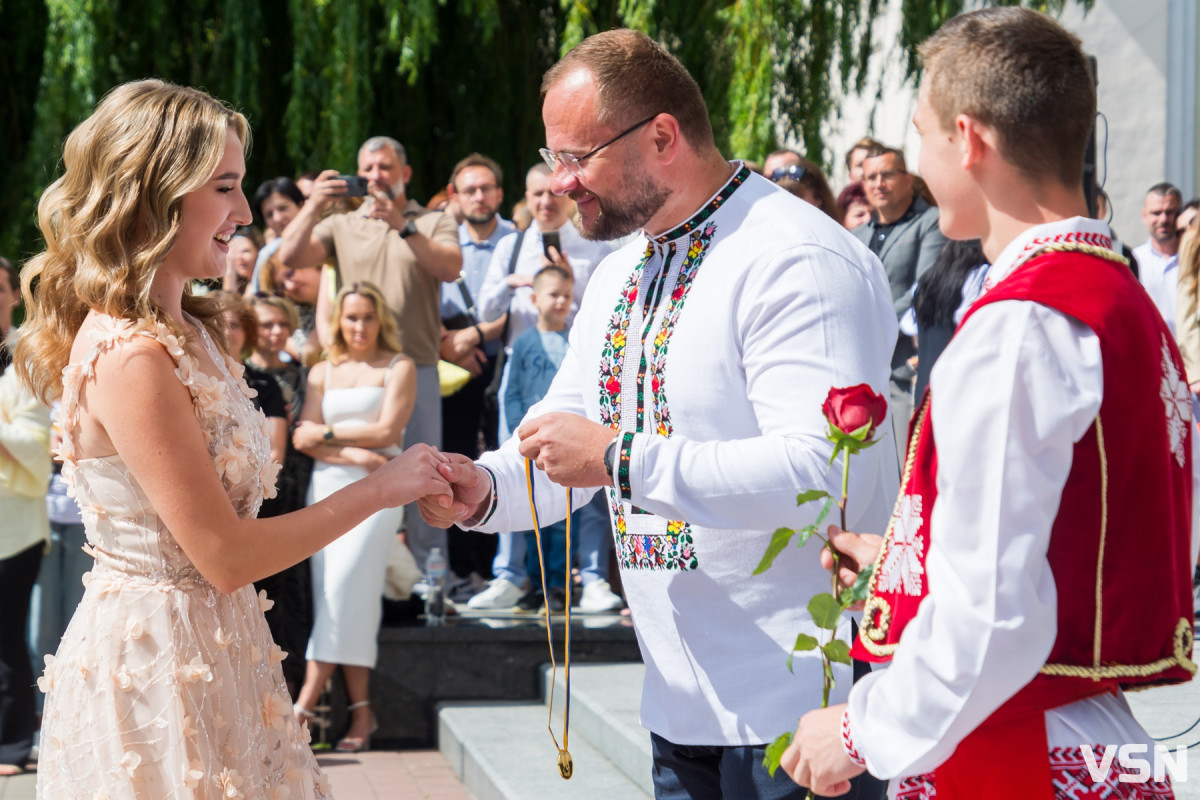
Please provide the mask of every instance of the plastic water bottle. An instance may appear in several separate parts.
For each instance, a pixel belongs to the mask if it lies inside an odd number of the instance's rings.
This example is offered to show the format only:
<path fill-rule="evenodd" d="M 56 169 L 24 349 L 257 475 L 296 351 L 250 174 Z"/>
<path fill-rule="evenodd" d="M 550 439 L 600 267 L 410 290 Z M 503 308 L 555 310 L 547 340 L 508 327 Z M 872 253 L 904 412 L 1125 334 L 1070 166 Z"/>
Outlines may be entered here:
<path fill-rule="evenodd" d="M 425 599 L 425 620 L 426 626 L 443 626 L 445 622 L 445 588 L 447 569 L 447 562 L 439 547 L 434 547 L 430 551 L 425 564 L 425 577 L 428 588 Z"/>

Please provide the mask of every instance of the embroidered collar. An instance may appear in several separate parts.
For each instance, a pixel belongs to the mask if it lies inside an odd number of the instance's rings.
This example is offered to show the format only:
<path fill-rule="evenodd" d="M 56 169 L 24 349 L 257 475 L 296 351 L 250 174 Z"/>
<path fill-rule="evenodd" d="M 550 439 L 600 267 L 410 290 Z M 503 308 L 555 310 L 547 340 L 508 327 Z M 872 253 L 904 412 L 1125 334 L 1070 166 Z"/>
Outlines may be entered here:
<path fill-rule="evenodd" d="M 741 161 L 736 161 L 732 163 L 737 168 L 731 179 L 690 218 L 666 233 L 651 240 L 655 243 L 662 245 L 691 233 L 696 230 L 718 210 L 725 202 L 745 181 L 751 173 L 750 169 Z"/>
<path fill-rule="evenodd" d="M 1030 259 L 1047 246 L 1053 244 L 1080 243 L 1112 250 L 1113 245 L 1110 230 L 1105 222 L 1082 217 L 1068 219 L 1031 227 L 1007 245 L 990 269 L 982 291 L 986 292 L 997 285 L 1012 273 L 1016 268 Z"/>

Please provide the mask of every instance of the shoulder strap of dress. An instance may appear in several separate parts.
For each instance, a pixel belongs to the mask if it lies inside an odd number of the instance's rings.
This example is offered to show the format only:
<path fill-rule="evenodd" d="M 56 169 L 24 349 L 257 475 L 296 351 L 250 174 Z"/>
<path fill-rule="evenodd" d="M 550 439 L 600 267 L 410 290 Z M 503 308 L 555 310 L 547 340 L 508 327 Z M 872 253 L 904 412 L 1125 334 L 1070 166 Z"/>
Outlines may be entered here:
<path fill-rule="evenodd" d="M 70 364 L 63 369 L 62 391 L 60 414 L 61 444 L 56 454 L 67 464 L 74 464 L 77 457 L 74 445 L 74 433 L 78 424 L 78 407 L 80 392 L 84 382 L 94 376 L 96 362 L 102 353 L 138 336 L 145 336 L 158 339 L 152 331 L 135 326 L 130 320 L 114 318 L 101 313 L 95 327 L 89 333 L 93 343 L 79 362 Z M 171 348 L 163 341 L 164 347 Z"/>

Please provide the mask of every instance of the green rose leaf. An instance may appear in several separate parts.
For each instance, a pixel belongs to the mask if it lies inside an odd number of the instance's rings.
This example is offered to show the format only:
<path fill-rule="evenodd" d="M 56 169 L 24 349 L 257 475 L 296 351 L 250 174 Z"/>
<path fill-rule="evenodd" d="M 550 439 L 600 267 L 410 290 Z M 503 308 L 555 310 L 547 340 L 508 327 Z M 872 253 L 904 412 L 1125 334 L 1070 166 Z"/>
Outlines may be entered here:
<path fill-rule="evenodd" d="M 795 532 L 789 528 L 779 528 L 773 534 L 770 542 L 759 564 L 752 574 L 756 575 L 761 574 L 768 570 L 772 565 L 774 560 L 777 556 L 787 545 Z"/>
<path fill-rule="evenodd" d="M 832 662 L 842 663 L 847 665 L 851 664 L 850 651 L 850 646 L 844 641 L 840 639 L 833 639 L 821 648 L 826 657 Z"/>
<path fill-rule="evenodd" d="M 872 428 L 872 424 L 869 420 L 866 424 L 850 433 L 848 435 L 855 440 L 860 443 L 865 441 L 867 437 L 871 432 Z"/>
<path fill-rule="evenodd" d="M 793 657 L 795 652 L 801 652 L 816 649 L 819 643 L 814 637 L 802 633 L 798 635 L 792 650 L 789 654 L 787 660 L 787 667 L 790 673 L 793 671 Z"/>
<path fill-rule="evenodd" d="M 828 436 L 834 443 L 834 447 L 829 460 L 829 466 L 831 467 L 839 455 L 846 446 L 847 440 L 847 435 L 831 426 Z"/>
<path fill-rule="evenodd" d="M 806 526 L 797 531 L 797 547 L 803 547 L 806 543 L 816 532 L 816 524 Z"/>
<path fill-rule="evenodd" d="M 826 495 L 827 499 L 817 517 L 813 526 L 819 526 L 824 522 L 834 505 L 833 497 Z"/>
<path fill-rule="evenodd" d="M 858 572 L 856 579 L 853 585 L 844 590 L 841 594 L 841 601 L 843 606 L 849 606 L 856 602 L 865 601 L 869 592 L 869 586 L 873 573 L 874 565 L 869 565 Z"/>
<path fill-rule="evenodd" d="M 833 596 L 827 593 L 821 593 L 812 598 L 807 607 L 814 623 L 817 627 L 827 630 L 835 630 L 842 610 L 841 606 Z"/>
<path fill-rule="evenodd" d="M 793 733 L 790 732 L 782 734 L 766 747 L 763 761 L 763 765 L 768 771 L 770 776 L 773 778 L 777 769 L 779 768 L 781 759 L 783 754 L 791 743 L 793 738 Z"/>
<path fill-rule="evenodd" d="M 796 502 L 798 506 L 814 500 L 830 497 L 829 493 L 823 490 L 817 489 L 812 489 L 801 493 L 797 495 Z"/>

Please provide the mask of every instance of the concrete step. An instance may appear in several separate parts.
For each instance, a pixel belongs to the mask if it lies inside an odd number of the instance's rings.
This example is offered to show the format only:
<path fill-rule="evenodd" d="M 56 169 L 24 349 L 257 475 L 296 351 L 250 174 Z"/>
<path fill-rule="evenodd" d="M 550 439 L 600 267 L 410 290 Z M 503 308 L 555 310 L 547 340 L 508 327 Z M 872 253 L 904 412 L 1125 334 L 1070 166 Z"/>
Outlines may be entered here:
<path fill-rule="evenodd" d="M 557 754 L 547 729 L 547 710 L 544 704 L 492 701 L 467 703 L 442 703 L 438 708 L 439 746 L 457 776 L 477 800 L 592 800 L 597 797 L 612 800 L 648 800 L 652 795 L 633 782 L 600 751 L 572 726 L 569 748 L 575 766 L 571 780 L 561 778 L 557 766 Z M 555 734 L 561 738 L 561 714 L 556 703 Z"/>
<path fill-rule="evenodd" d="M 653 795 L 651 746 L 649 733 L 640 725 L 640 708 L 644 666 L 639 663 L 573 665 L 571 672 L 571 736 L 581 735 L 594 745 L 631 781 L 649 795 Z M 561 714 L 565 687 L 565 672 L 560 664 L 555 679 L 555 711 Z M 543 695 L 549 697 L 552 669 L 547 664 L 543 669 Z"/>

